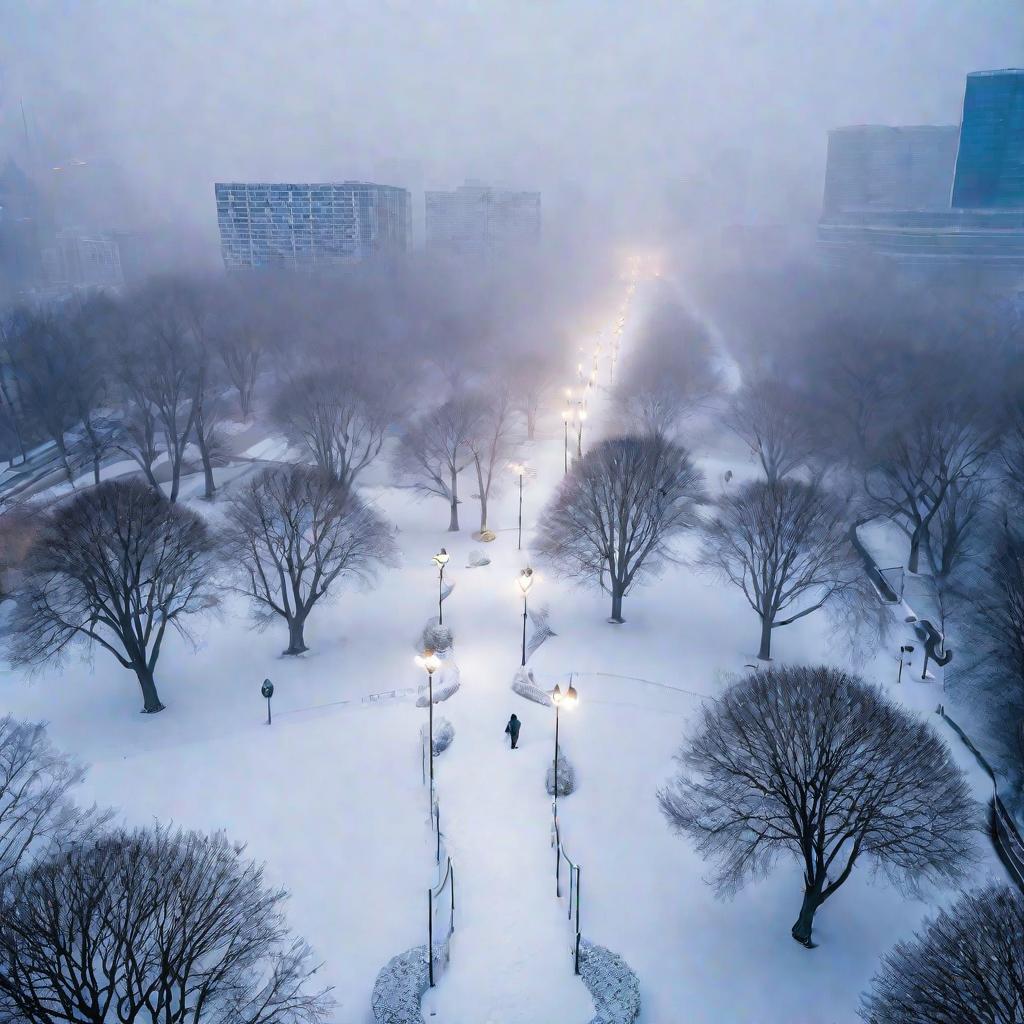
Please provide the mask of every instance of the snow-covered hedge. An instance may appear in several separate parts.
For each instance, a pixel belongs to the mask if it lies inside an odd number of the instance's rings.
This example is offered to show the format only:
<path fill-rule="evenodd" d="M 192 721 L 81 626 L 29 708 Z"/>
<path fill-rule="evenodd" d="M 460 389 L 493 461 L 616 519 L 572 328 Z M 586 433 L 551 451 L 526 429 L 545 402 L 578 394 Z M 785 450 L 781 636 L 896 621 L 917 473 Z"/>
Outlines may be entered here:
<path fill-rule="evenodd" d="M 574 765 L 565 757 L 564 753 L 560 748 L 558 758 L 558 796 L 567 796 L 576 790 L 577 783 Z M 554 764 L 548 764 L 546 778 L 546 788 L 548 795 L 554 795 Z"/>
<path fill-rule="evenodd" d="M 436 704 L 448 699 L 460 688 L 460 673 L 457 664 L 453 661 L 443 662 L 440 670 L 436 673 L 433 685 L 433 702 Z M 429 689 L 427 683 L 422 683 L 419 689 L 419 693 L 416 703 L 416 707 L 427 707 L 429 700 Z"/>
<path fill-rule="evenodd" d="M 451 745 L 455 735 L 454 726 L 445 718 L 441 717 L 434 720 L 433 752 L 436 757 Z M 421 728 L 421 738 L 425 742 L 427 738 L 428 724 L 424 724 Z"/>
<path fill-rule="evenodd" d="M 626 962 L 618 955 L 601 946 L 582 940 L 580 948 L 580 974 L 593 999 L 597 1013 L 588 1024 L 633 1024 L 639 1015 L 641 1007 L 640 991 L 638 978 Z"/>
<path fill-rule="evenodd" d="M 547 692 L 536 685 L 532 671 L 522 667 L 516 671 L 512 684 L 513 691 L 527 699 L 546 706 L 551 706 L 551 698 Z"/>
<path fill-rule="evenodd" d="M 427 946 L 421 945 L 410 949 L 389 961 L 379 972 L 372 992 L 371 1005 L 375 1024 L 423 1024 L 420 1002 L 423 994 L 429 986 L 429 973 L 427 961 Z M 435 964 L 444 960 L 446 951 L 442 945 L 435 945 Z"/>
<path fill-rule="evenodd" d="M 439 624 L 436 619 L 431 619 L 424 627 L 420 635 L 417 649 L 421 652 L 427 650 L 435 652 L 439 657 L 444 658 L 450 655 L 453 645 L 454 639 L 452 630 L 447 626 Z"/>

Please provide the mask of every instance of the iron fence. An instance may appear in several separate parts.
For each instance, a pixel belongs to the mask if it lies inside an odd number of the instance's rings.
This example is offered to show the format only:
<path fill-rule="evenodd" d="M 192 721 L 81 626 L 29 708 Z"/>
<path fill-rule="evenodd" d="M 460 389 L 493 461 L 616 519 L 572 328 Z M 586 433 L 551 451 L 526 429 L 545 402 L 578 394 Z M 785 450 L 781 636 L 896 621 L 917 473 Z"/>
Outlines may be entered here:
<path fill-rule="evenodd" d="M 556 898 L 561 899 L 563 895 L 562 877 L 563 861 L 567 872 L 568 881 L 567 902 L 567 916 L 569 924 L 571 940 L 570 953 L 573 959 L 574 973 L 579 976 L 580 970 L 579 965 L 581 940 L 580 917 L 580 866 L 569 857 L 562 842 L 557 812 L 557 801 L 553 801 L 552 810 L 553 825 L 552 830 L 552 844 L 556 851 Z"/>

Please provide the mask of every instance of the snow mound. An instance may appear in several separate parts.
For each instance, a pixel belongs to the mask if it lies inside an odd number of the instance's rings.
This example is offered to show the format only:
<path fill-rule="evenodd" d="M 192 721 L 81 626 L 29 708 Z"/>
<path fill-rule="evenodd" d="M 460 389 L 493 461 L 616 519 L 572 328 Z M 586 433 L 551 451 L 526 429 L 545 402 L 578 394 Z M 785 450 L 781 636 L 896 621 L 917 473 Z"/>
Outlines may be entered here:
<path fill-rule="evenodd" d="M 452 660 L 442 664 L 433 685 L 433 703 L 438 703 L 448 699 L 460 688 L 460 674 L 458 666 Z M 420 688 L 416 703 L 416 707 L 427 707 L 429 702 L 429 689 L 427 684 L 422 684 Z"/>
<path fill-rule="evenodd" d="M 565 756 L 560 749 L 558 757 L 558 796 L 566 796 L 572 794 L 577 788 L 576 770 L 573 764 Z M 549 795 L 554 796 L 554 765 L 549 763 L 546 774 L 546 790 Z"/>
<path fill-rule="evenodd" d="M 426 945 L 421 945 L 410 949 L 390 960 L 377 975 L 371 999 L 374 1024 L 422 1024 L 423 1019 L 420 1007 L 421 997 L 429 986 L 429 977 Z M 434 950 L 435 963 L 445 961 L 445 948 L 440 945 L 435 945 Z"/>
<path fill-rule="evenodd" d="M 476 567 L 482 567 L 490 564 L 490 559 L 478 550 L 473 549 L 469 555 L 467 566 L 471 568 Z"/>
<path fill-rule="evenodd" d="M 601 946 L 582 940 L 580 947 L 580 970 L 581 978 L 592 996 L 597 1013 L 588 1024 L 633 1024 L 639 1015 L 641 1007 L 640 991 L 638 978 L 626 962 L 618 955 Z"/>
<path fill-rule="evenodd" d="M 512 688 L 514 692 L 527 699 L 546 706 L 551 706 L 551 698 L 547 692 L 536 685 L 532 672 L 522 667 L 517 670 L 512 683 Z"/>
<path fill-rule="evenodd" d="M 418 650 L 423 651 L 427 650 L 435 652 L 439 657 L 444 658 L 451 652 L 454 641 L 453 632 L 449 627 L 438 623 L 436 618 L 428 621 L 420 634 Z"/>
<path fill-rule="evenodd" d="M 445 718 L 436 718 L 434 725 L 433 752 L 435 756 L 441 753 L 449 747 L 454 739 L 455 731 L 451 723 Z M 425 743 L 427 738 L 428 724 L 424 724 L 421 728 L 421 739 Z"/>

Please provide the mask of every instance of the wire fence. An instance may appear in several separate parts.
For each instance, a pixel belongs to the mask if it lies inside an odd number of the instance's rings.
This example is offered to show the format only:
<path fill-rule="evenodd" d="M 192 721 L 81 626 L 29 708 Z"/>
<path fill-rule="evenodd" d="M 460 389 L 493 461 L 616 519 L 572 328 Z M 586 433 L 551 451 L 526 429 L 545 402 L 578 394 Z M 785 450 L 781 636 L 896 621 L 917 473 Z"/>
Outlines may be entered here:
<path fill-rule="evenodd" d="M 1024 842 L 1016 825 L 999 796 L 995 772 L 987 760 L 963 729 L 946 714 L 944 706 L 940 704 L 936 711 L 958 735 L 993 782 L 993 794 L 989 806 L 989 833 L 996 852 L 1014 883 L 1024 893 Z"/>
<path fill-rule="evenodd" d="M 579 976 L 580 947 L 581 943 L 580 914 L 580 866 L 569 857 L 562 842 L 557 811 L 557 799 L 552 804 L 552 844 L 556 851 L 556 898 L 561 899 L 564 893 L 567 898 L 567 915 L 571 943 L 569 952 L 573 959 L 574 973 Z M 563 868 L 567 882 L 567 888 L 563 886 Z"/>

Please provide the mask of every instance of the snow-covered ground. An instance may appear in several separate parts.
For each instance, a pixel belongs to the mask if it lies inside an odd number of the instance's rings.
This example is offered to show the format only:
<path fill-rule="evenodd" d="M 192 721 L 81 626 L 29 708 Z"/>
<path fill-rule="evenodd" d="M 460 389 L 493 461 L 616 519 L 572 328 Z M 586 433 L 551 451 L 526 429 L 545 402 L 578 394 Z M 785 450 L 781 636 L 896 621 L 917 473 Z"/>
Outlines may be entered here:
<path fill-rule="evenodd" d="M 456 727 L 455 743 L 435 763 L 443 826 L 456 869 L 457 925 L 450 964 L 427 1001 L 427 1019 L 453 1024 L 583 1024 L 592 1014 L 590 998 L 572 971 L 564 903 L 556 902 L 545 769 L 553 753 L 553 712 L 514 695 L 509 686 L 519 660 L 521 602 L 513 580 L 530 555 L 516 551 L 516 493 L 511 484 L 493 505 L 489 567 L 466 569 L 477 507 L 467 496 L 460 535 L 446 533 L 447 508 L 385 485 L 386 474 L 375 467 L 368 494 L 398 527 L 403 563 L 370 592 L 344 592 L 336 603 L 315 609 L 306 632 L 311 651 L 299 659 L 282 658 L 284 627 L 255 633 L 240 599 L 228 596 L 219 615 L 198 624 L 198 648 L 169 638 L 156 673 L 166 712 L 142 717 L 135 679 L 102 653 L 29 679 L 5 669 L 0 676 L 0 706 L 21 716 L 50 721 L 54 742 L 92 765 L 83 797 L 119 807 L 131 823 L 160 819 L 205 829 L 226 828 L 291 891 L 290 922 L 314 947 L 339 1001 L 338 1024 L 365 1024 L 374 975 L 391 956 L 426 940 L 426 891 L 434 876 L 426 791 L 421 783 L 419 729 L 427 714 L 408 699 L 364 701 L 365 696 L 418 685 L 412 642 L 434 609 L 437 579 L 430 557 L 442 544 L 453 554 L 446 576 L 456 583 L 444 614 L 453 629 L 463 688 L 439 709 Z M 926 903 L 906 897 L 862 866 L 817 915 L 813 952 L 788 937 L 801 900 L 799 870 L 788 864 L 722 903 L 703 880 L 707 869 L 687 843 L 669 832 L 654 800 L 696 708 L 754 660 L 758 625 L 739 591 L 680 564 L 625 599 L 625 625 L 610 626 L 608 597 L 540 574 L 530 602 L 549 605 L 556 633 L 530 661 L 544 686 L 576 674 L 579 708 L 562 716 L 562 742 L 579 775 L 579 791 L 559 802 L 563 841 L 581 866 L 583 935 L 623 955 L 640 977 L 646 1024 L 849 1024 L 879 957 L 949 893 L 933 893 Z M 821 615 L 777 631 L 772 647 L 778 660 L 848 663 L 847 651 Z M 562 434 L 553 416 L 544 436 L 524 453 L 537 471 L 525 494 L 526 535 L 562 473 Z M 755 470 L 731 439 L 704 440 L 697 449 L 714 491 L 728 468 L 743 477 Z M 899 695 L 928 715 L 941 698 L 939 684 L 906 680 Z M 861 671 L 895 687 L 897 635 Z M 524 720 L 520 749 L 511 753 L 501 730 L 513 710 Z M 275 682 L 274 723 L 268 729 L 259 687 L 266 676 Z M 977 880 L 1002 871 L 982 838 Z M 987 785 L 967 753 L 952 746 L 985 798 Z M 255 442 L 249 454 L 277 454 L 280 445 Z M 201 494 L 200 476 L 183 493 Z"/>

